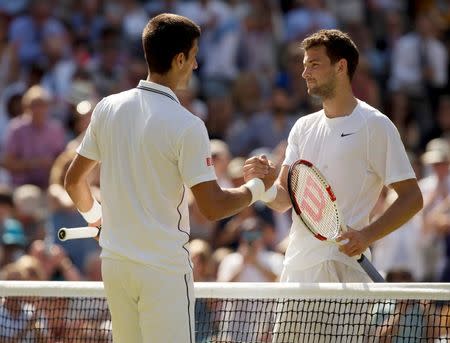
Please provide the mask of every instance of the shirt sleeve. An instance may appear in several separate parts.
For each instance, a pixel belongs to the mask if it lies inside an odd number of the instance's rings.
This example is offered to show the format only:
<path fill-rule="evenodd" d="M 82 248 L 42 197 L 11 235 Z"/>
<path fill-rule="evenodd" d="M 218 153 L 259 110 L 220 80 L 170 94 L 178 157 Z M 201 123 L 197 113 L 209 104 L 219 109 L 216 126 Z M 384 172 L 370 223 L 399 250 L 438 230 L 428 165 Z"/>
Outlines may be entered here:
<path fill-rule="evenodd" d="M 282 164 L 282 165 L 286 165 L 289 166 L 299 159 L 298 142 L 299 144 L 299 135 L 300 121 L 297 121 L 292 128 L 289 134 L 288 139 L 288 144 L 286 149 L 285 158 Z"/>
<path fill-rule="evenodd" d="M 92 160 L 101 161 L 101 156 L 99 148 L 98 135 L 98 126 L 99 118 L 105 110 L 105 101 L 104 99 L 96 105 L 92 114 L 90 123 L 86 131 L 82 141 L 80 145 L 77 149 L 77 153 L 83 156 Z"/>
<path fill-rule="evenodd" d="M 212 160 L 209 139 L 205 125 L 200 120 L 195 122 L 196 123 L 185 130 L 179 142 L 179 154 L 178 167 L 184 183 L 190 188 L 200 183 L 217 179 Z"/>
<path fill-rule="evenodd" d="M 415 174 L 407 155 L 402 141 L 398 131 L 394 124 L 385 116 L 381 116 L 372 122 L 368 156 L 371 169 L 381 178 L 386 186 L 396 182 L 408 179 L 416 178 Z"/>

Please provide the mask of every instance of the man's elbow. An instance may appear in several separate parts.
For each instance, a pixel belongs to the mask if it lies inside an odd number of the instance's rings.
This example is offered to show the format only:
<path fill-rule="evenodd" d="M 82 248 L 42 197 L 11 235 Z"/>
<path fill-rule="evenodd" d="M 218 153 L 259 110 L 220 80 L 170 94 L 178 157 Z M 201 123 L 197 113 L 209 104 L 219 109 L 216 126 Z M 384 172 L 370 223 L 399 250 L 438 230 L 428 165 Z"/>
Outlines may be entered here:
<path fill-rule="evenodd" d="M 70 172 L 67 172 L 65 177 L 64 180 L 64 187 L 67 193 L 69 194 L 77 187 L 78 181 L 73 176 Z"/>

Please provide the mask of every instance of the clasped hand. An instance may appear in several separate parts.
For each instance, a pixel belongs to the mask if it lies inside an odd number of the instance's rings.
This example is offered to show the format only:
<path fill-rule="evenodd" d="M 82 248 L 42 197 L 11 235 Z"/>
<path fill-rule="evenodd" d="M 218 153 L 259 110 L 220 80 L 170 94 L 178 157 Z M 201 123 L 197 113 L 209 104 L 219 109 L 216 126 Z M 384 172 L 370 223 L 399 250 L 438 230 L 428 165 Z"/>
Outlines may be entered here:
<path fill-rule="evenodd" d="M 265 155 L 261 155 L 252 157 L 246 160 L 243 168 L 244 178 L 245 182 L 246 182 L 253 178 L 259 178 L 264 182 L 266 190 L 271 187 L 277 178 L 277 174 L 275 166 L 271 161 L 269 161 Z"/>

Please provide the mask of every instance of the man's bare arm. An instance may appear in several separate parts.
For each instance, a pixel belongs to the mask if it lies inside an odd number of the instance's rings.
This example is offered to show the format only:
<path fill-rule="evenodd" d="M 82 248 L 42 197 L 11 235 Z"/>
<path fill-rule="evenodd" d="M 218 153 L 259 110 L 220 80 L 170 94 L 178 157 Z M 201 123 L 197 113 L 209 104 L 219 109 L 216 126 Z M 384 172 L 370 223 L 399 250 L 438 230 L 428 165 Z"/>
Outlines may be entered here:
<path fill-rule="evenodd" d="M 93 205 L 93 198 L 88 181 L 88 175 L 94 168 L 98 162 L 87 158 L 77 154 L 68 169 L 65 179 L 64 186 L 75 205 L 81 212 L 85 212 L 91 209 Z"/>
<path fill-rule="evenodd" d="M 213 221 L 221 219 L 238 213 L 250 205 L 252 198 L 252 194 L 247 185 L 248 183 L 237 188 L 222 189 L 215 180 L 200 183 L 191 188 L 199 209 L 206 218 Z M 274 165 L 267 165 L 259 178 L 263 181 L 266 190 L 272 186 L 276 178 L 276 173 Z M 261 192 L 264 193 L 264 188 Z"/>
<path fill-rule="evenodd" d="M 422 209 L 423 205 L 423 198 L 416 179 L 408 179 L 389 185 L 397 192 L 398 197 L 378 219 L 360 231 L 350 229 L 339 237 L 338 242 L 347 239 L 350 241 L 344 245 L 340 246 L 341 251 L 350 256 L 356 256 L 362 254 L 368 246 L 392 232 L 410 220 L 416 213 Z"/>

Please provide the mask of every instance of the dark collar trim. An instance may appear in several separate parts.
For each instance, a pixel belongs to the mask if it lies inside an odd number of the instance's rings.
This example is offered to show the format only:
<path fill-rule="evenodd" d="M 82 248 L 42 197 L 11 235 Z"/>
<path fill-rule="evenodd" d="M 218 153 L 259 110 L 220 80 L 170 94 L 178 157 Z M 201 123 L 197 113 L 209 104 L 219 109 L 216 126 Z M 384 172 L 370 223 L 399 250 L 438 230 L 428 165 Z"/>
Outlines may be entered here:
<path fill-rule="evenodd" d="M 165 92 L 160 90 L 148 87 L 142 85 L 138 85 L 137 88 L 140 89 L 152 92 L 169 97 L 169 98 L 178 103 L 180 102 L 174 97 L 168 93 Z"/>

